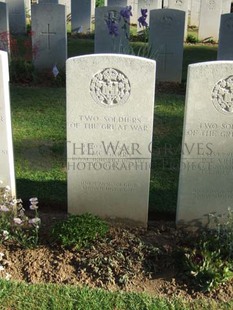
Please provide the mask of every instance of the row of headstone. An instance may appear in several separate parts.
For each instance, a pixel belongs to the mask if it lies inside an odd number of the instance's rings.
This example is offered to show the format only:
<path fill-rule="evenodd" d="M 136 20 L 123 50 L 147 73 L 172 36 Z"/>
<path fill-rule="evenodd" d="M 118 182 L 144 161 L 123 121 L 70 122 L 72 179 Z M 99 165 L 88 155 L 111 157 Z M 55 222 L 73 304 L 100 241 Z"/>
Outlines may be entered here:
<path fill-rule="evenodd" d="M 151 23 L 149 37 L 149 41 L 155 58 L 157 62 L 157 79 L 160 81 L 167 81 L 180 82 L 182 77 L 183 42 L 184 34 L 184 18 L 185 14 L 184 10 L 158 9 L 156 10 L 151 10 Z M 57 67 L 64 68 L 65 63 L 67 56 L 67 43 L 66 30 L 65 9 L 64 5 L 46 4 L 32 6 L 32 34 L 33 32 L 32 42 L 34 47 L 38 47 L 38 51 L 34 58 L 34 63 L 36 67 L 41 69 Z M 96 9 L 96 24 L 95 47 L 95 53 L 130 53 L 128 24 L 125 25 L 119 14 L 121 7 L 104 7 Z M 222 15 L 226 18 L 221 22 L 220 41 L 219 46 L 218 59 L 232 59 L 231 52 L 231 36 L 233 28 L 232 15 Z M 5 3 L 1 3 L 0 12 L 5 12 L 1 20 L 1 36 L 5 36 L 5 40 L 1 40 L 1 48 L 9 52 L 8 23 Z M 119 23 L 118 28 L 121 34 L 114 38 L 109 35 L 106 23 L 107 19 L 114 20 L 116 24 Z"/>
<path fill-rule="evenodd" d="M 201 40 L 211 37 L 216 40 L 218 39 L 218 33 L 220 21 L 220 14 L 230 13 L 231 0 L 202 0 L 182 1 L 168 0 L 166 5 L 162 0 L 127 0 L 109 0 L 105 5 L 112 6 L 120 6 L 124 7 L 128 5 L 132 5 L 132 11 L 133 15 L 131 18 L 131 22 L 137 23 L 139 32 L 141 30 L 138 24 L 137 20 L 141 13 L 141 9 L 148 9 L 148 16 L 147 21 L 149 25 L 150 10 L 163 8 L 161 6 L 166 6 L 171 9 L 176 9 L 185 11 L 185 38 L 187 33 L 188 15 L 188 11 L 191 2 L 191 15 L 190 17 L 191 25 L 195 25 L 199 27 L 198 38 Z M 62 4 L 66 5 L 66 15 L 72 13 L 73 11 L 71 23 L 73 32 L 90 32 L 93 28 L 93 22 L 95 10 L 95 0 L 88 0 L 84 1 L 78 0 L 37 0 L 40 4 L 45 3 Z M 31 11 L 31 4 L 29 0 L 0 0 L 3 2 L 7 2 L 9 7 L 9 17 L 10 31 L 15 34 L 21 34 L 26 32 L 26 26 L 25 11 Z"/>
<path fill-rule="evenodd" d="M 155 72 L 155 61 L 143 58 L 113 54 L 91 55 L 71 58 L 67 62 L 67 171 L 68 193 L 68 212 L 74 214 L 90 213 L 106 218 L 130 220 L 147 227 L 151 153 L 153 130 Z M 226 213 L 232 202 L 232 184 L 233 180 L 232 167 L 233 107 L 233 62 L 221 61 L 190 65 L 188 72 L 180 173 L 177 208 L 177 224 L 189 227 L 207 225 L 210 214 L 220 215 Z M 0 178 L 4 186 L 10 185 L 13 195 L 15 194 L 15 182 L 10 107 L 8 64 L 6 52 L 0 51 L 0 124 L 1 130 L 0 153 Z M 139 71 L 141 78 L 137 79 Z"/>
<path fill-rule="evenodd" d="M 149 43 L 151 55 L 151 58 L 157 60 L 157 81 L 164 81 L 181 82 L 182 76 L 183 50 L 185 16 L 185 12 L 181 10 L 165 9 L 156 9 L 150 11 L 151 21 L 149 31 Z M 129 44 L 129 27 L 120 16 L 120 11 L 123 7 L 102 7 L 96 9 L 95 41 L 95 53 L 117 53 L 130 54 L 131 52 Z M 108 25 L 114 22 L 118 35 L 114 37 L 114 34 L 110 35 Z"/>

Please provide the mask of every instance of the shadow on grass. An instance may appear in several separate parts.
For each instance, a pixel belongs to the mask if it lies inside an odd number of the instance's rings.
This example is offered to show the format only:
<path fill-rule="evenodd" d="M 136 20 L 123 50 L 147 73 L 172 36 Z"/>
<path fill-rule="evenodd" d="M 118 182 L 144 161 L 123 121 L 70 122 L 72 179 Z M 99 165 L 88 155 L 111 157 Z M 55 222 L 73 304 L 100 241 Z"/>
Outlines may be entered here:
<path fill-rule="evenodd" d="M 27 210 L 29 206 L 29 199 L 33 197 L 38 197 L 39 201 L 39 205 L 40 211 L 44 213 L 63 212 L 67 212 L 67 186 L 66 182 L 62 181 L 33 181 L 25 179 L 16 179 L 17 193 L 17 198 L 22 198 L 24 207 Z M 174 201 L 176 201 L 176 191 L 171 189 L 171 190 L 160 189 L 156 190 L 152 189 L 150 194 L 149 213 L 149 221 L 156 221 L 160 219 L 173 220 L 175 219 L 175 210 Z"/>
<path fill-rule="evenodd" d="M 17 193 L 17 197 L 22 199 L 24 203 L 24 207 L 27 208 L 26 204 L 30 198 L 34 197 L 38 197 L 40 210 L 44 212 L 52 212 L 67 211 L 67 185 L 65 181 L 33 181 L 26 179 L 17 179 L 16 181 Z"/>

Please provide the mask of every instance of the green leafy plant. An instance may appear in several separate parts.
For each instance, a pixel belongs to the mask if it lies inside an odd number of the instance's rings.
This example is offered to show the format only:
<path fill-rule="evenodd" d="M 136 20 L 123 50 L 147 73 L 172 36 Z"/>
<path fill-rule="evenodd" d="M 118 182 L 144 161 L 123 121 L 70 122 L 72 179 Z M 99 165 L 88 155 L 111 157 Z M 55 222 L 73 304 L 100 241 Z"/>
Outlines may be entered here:
<path fill-rule="evenodd" d="M 221 216 L 217 216 L 212 214 L 209 215 L 209 229 L 201 234 L 194 249 L 186 248 L 184 251 L 184 259 L 185 267 L 189 275 L 193 278 L 195 283 L 204 291 L 209 291 L 217 287 L 221 284 L 233 278 L 233 211 L 228 208 L 228 213 L 225 219 Z"/>
<path fill-rule="evenodd" d="M 199 42 L 198 38 L 191 34 L 189 34 L 188 36 L 187 34 L 186 42 L 189 43 L 195 44 Z"/>
<path fill-rule="evenodd" d="M 80 248 L 89 246 L 92 242 L 98 238 L 104 237 L 107 233 L 109 228 L 106 222 L 105 222 L 99 218 L 88 213 L 81 215 L 70 215 L 65 221 L 59 222 L 55 224 L 52 230 L 52 236 L 54 240 L 58 242 L 62 245 L 66 247 L 73 247 L 76 249 L 80 249 Z"/>
<path fill-rule="evenodd" d="M 96 0 L 96 7 L 103 7 L 104 5 L 104 0 Z"/>
<path fill-rule="evenodd" d="M 24 83 L 22 84 L 28 83 L 26 84 L 33 82 L 35 79 L 35 69 L 33 64 L 29 61 L 21 59 L 15 59 L 10 62 L 10 78 L 11 82 L 16 83 Z"/>
<path fill-rule="evenodd" d="M 21 246 L 25 248 L 32 248 L 37 246 L 39 238 L 39 230 L 41 222 L 40 218 L 38 216 L 38 198 L 30 198 L 30 210 L 33 210 L 34 216 L 29 218 L 25 213 L 25 209 L 23 207 L 21 199 L 16 199 L 11 196 L 10 189 L 7 185 L 6 187 L 0 187 L 0 243 L 13 243 Z"/>

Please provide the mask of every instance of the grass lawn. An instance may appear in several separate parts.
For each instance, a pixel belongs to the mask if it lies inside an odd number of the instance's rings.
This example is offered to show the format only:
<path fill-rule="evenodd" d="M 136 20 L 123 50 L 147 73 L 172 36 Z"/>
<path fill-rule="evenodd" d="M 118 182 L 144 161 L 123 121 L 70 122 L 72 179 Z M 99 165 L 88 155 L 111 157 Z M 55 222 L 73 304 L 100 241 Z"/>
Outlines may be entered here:
<path fill-rule="evenodd" d="M 212 300 L 206 300 L 186 301 L 179 299 L 172 299 L 168 300 L 163 298 L 149 296 L 145 294 L 109 292 L 103 290 L 75 287 L 64 285 L 48 285 L 44 284 L 30 285 L 24 283 L 10 282 L 0 280 L 0 309 L 3 310 L 13 309 L 22 310 L 78 310 L 186 310 L 190 309 L 197 310 L 201 309 L 204 310 L 227 310 L 232 309 L 232 302 L 216 302 Z"/>

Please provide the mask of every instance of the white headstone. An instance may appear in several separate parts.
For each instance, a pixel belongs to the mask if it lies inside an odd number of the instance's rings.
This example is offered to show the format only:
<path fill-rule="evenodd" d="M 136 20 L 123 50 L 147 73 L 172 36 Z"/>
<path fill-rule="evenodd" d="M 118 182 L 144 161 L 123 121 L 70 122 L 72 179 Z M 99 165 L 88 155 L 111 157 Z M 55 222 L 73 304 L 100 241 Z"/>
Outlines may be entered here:
<path fill-rule="evenodd" d="M 10 39 L 9 24 L 8 11 L 8 7 L 6 3 L 0 2 L 0 50 L 7 51 L 5 52 L 10 52 Z"/>
<path fill-rule="evenodd" d="M 68 17 L 71 13 L 71 0 L 59 0 L 59 4 L 65 5 L 66 7 L 66 14 Z"/>
<path fill-rule="evenodd" d="M 13 150 L 12 136 L 11 119 L 10 103 L 9 88 L 9 78 L 8 61 L 8 57 L 7 52 L 0 51 L 0 110 L 0 130 L 1 134 L 0 147 L 0 180 L 4 183 L 0 186 L 10 186 L 11 190 L 11 195 L 16 196 L 15 177 L 14 167 Z"/>
<path fill-rule="evenodd" d="M 231 5 L 232 1 L 230 0 L 222 0 L 222 14 L 226 14 L 231 12 Z"/>
<path fill-rule="evenodd" d="M 130 18 L 130 23 L 133 24 L 137 24 L 138 14 L 138 0 L 128 0 L 127 5 L 132 7 L 132 16 Z"/>
<path fill-rule="evenodd" d="M 92 31 L 93 22 L 95 6 L 95 1 L 93 0 L 85 0 L 87 1 L 79 0 L 71 0 L 71 21 L 72 33 L 88 33 Z"/>
<path fill-rule="evenodd" d="M 177 224 L 192 226 L 207 225 L 209 214 L 215 213 L 217 215 L 226 213 L 228 207 L 232 207 L 233 193 L 232 189 L 233 179 L 233 146 L 232 142 L 233 134 L 233 61 L 217 61 L 194 64 L 189 66 L 188 74 L 183 135 L 179 185 L 177 215 Z"/>
<path fill-rule="evenodd" d="M 173 9 L 181 10 L 185 12 L 185 23 L 184 28 L 185 30 L 184 35 L 185 40 L 187 36 L 188 24 L 188 17 L 189 1 L 191 0 L 169 0 L 168 3 L 168 8 Z"/>
<path fill-rule="evenodd" d="M 211 38 L 216 41 L 218 40 L 220 23 L 220 18 L 222 11 L 222 0 L 203 0 L 201 1 L 200 12 L 200 19 L 198 32 L 198 36 L 199 40 L 203 40 L 207 38 Z"/>
<path fill-rule="evenodd" d="M 26 13 L 26 17 L 31 16 L 31 0 L 25 0 L 25 7 Z"/>
<path fill-rule="evenodd" d="M 155 61 L 133 56 L 112 54 L 103 54 L 101 55 L 90 55 L 67 59 L 67 132 L 68 212 L 72 214 L 79 214 L 88 212 L 102 217 L 117 218 L 139 222 L 143 225 L 147 226 L 150 177 L 151 147 L 153 125 L 154 103 L 155 69 Z"/>
<path fill-rule="evenodd" d="M 157 79 L 160 81 L 181 82 L 182 76 L 183 50 L 184 33 L 185 13 L 184 11 L 169 9 L 161 9 L 159 10 L 152 10 L 150 17 L 149 40 L 151 46 L 153 51 L 154 51 L 157 64 Z"/>
<path fill-rule="evenodd" d="M 194 26 L 198 27 L 199 26 L 200 12 L 200 6 L 201 0 L 192 0 L 191 3 L 191 7 L 190 24 L 192 26 Z"/>
<path fill-rule="evenodd" d="M 10 32 L 14 34 L 25 34 L 26 32 L 26 13 L 24 0 L 11 0 L 7 1 L 9 13 L 9 20 Z"/>
<path fill-rule="evenodd" d="M 55 65 L 58 69 L 65 68 L 65 62 L 67 58 L 67 38 L 66 25 L 65 6 L 57 4 L 36 4 L 32 6 L 32 30 L 33 34 L 32 39 L 32 43 L 33 47 L 38 49 L 33 61 L 35 66 L 39 69 L 50 69 L 52 70 Z"/>
<path fill-rule="evenodd" d="M 95 53 L 120 53 L 125 54 L 129 53 L 129 26 L 124 20 L 120 14 L 122 7 L 96 7 L 95 20 Z M 110 25 L 114 25 L 115 29 L 114 33 L 111 33 L 110 29 L 112 29 Z M 118 35 L 113 34 L 116 32 Z"/>
<path fill-rule="evenodd" d="M 148 24 L 149 26 L 150 16 L 150 11 L 156 9 L 161 9 L 162 7 L 162 0 L 138 0 L 138 19 L 141 15 L 141 9 L 147 9 L 147 16 L 148 14 L 146 21 Z M 139 23 L 137 23 L 137 30 L 138 32 L 142 30 L 142 29 L 139 25 Z"/>
<path fill-rule="evenodd" d="M 232 41 L 233 35 L 233 13 L 228 13 L 230 14 L 225 14 L 221 15 L 220 31 L 219 36 L 218 52 L 217 57 L 218 60 L 233 60 L 233 39 Z"/>

